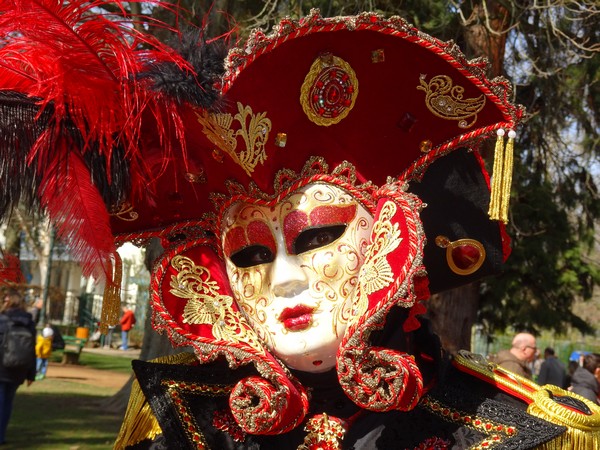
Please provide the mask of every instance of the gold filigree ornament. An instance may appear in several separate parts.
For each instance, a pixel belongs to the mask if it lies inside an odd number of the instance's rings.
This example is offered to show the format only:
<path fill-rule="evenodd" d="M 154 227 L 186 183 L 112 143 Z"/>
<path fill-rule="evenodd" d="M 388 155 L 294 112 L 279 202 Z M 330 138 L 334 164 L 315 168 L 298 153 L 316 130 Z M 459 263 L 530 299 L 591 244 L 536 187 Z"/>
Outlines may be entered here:
<path fill-rule="evenodd" d="M 114 210 L 109 214 L 118 218 L 125 221 L 133 221 L 137 220 L 139 216 L 137 212 L 136 212 L 131 204 L 127 202 L 124 202 L 119 205 L 117 209 Z"/>
<path fill-rule="evenodd" d="M 209 270 L 205 267 L 196 265 L 190 258 L 178 255 L 171 262 L 171 266 L 178 271 L 177 275 L 171 277 L 171 288 L 170 293 L 179 298 L 187 299 L 183 314 L 183 323 L 212 325 L 212 333 L 215 339 L 238 343 L 243 343 L 262 353 L 264 350 L 258 338 L 241 314 L 233 309 L 233 297 L 219 294 L 219 286 L 217 282 L 211 279 Z"/>
<path fill-rule="evenodd" d="M 237 102 L 238 112 L 234 117 L 230 114 L 210 114 L 206 112 L 196 113 L 198 122 L 203 126 L 203 132 L 212 143 L 225 152 L 250 176 L 257 164 L 262 163 L 267 159 L 265 145 L 272 127 L 271 120 L 267 118 L 265 112 L 255 114 L 250 106 L 244 106 L 239 102 Z M 245 149 L 237 151 L 238 135 L 244 139 Z M 238 129 L 233 128 L 234 120 L 240 124 Z"/>
<path fill-rule="evenodd" d="M 426 93 L 425 102 L 428 109 L 435 115 L 443 119 L 454 120 L 458 120 L 458 126 L 465 129 L 471 127 L 477 120 L 477 115 L 485 106 L 486 99 L 484 94 L 475 98 L 464 98 L 464 88 L 460 86 L 453 86 L 453 81 L 448 75 L 439 75 L 432 77 L 428 84 L 425 80 L 427 75 L 422 74 L 420 77 L 420 86 L 417 86 L 417 90 L 422 90 Z M 472 119 L 469 123 L 468 119 Z"/>
<path fill-rule="evenodd" d="M 395 214 L 397 210 L 395 203 L 391 201 L 387 201 L 383 206 L 380 212 L 378 219 L 373 226 L 373 236 L 372 241 L 366 252 L 365 262 L 361 268 L 359 278 L 359 295 L 353 307 L 353 314 L 356 319 L 361 316 L 367 311 L 368 305 L 368 300 L 367 296 L 388 286 L 394 281 L 394 274 L 386 256 L 397 248 L 402 241 L 398 224 L 392 224 L 391 219 Z"/>
<path fill-rule="evenodd" d="M 312 64 L 301 88 L 300 101 L 303 109 L 309 120 L 320 126 L 329 126 L 338 123 L 347 116 L 354 106 L 358 93 L 358 81 L 355 73 L 351 66 L 344 60 L 329 53 L 325 53 L 319 56 Z"/>

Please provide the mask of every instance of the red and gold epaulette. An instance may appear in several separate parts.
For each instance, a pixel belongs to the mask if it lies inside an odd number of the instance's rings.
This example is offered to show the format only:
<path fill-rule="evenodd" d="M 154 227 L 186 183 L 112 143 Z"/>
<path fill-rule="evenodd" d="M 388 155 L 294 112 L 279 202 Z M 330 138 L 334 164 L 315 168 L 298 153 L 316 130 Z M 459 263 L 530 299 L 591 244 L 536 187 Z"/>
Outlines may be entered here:
<path fill-rule="evenodd" d="M 522 400 L 528 405 L 527 412 L 533 416 L 567 428 L 566 432 L 538 448 L 545 450 L 555 450 L 568 448 L 585 449 L 600 448 L 600 406 L 581 396 L 553 385 L 547 385 L 541 386 L 530 380 L 505 369 L 487 360 L 483 356 L 464 351 L 460 351 L 453 360 L 453 364 L 458 370 L 476 377 L 496 387 L 506 393 Z"/>

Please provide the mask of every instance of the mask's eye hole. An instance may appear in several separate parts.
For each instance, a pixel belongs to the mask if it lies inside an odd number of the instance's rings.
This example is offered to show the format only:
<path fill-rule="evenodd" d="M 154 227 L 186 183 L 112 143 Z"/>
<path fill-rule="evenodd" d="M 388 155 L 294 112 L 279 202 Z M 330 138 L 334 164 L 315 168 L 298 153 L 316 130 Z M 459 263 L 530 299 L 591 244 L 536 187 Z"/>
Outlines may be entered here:
<path fill-rule="evenodd" d="M 260 245 L 252 245 L 236 252 L 230 256 L 231 261 L 238 267 L 245 268 L 272 262 L 274 258 L 273 252 L 267 247 Z"/>
<path fill-rule="evenodd" d="M 333 242 L 343 235 L 346 229 L 346 224 L 338 225 L 326 226 L 315 228 L 310 228 L 303 231 L 299 234 L 294 243 L 294 253 L 299 254 L 325 246 Z"/>

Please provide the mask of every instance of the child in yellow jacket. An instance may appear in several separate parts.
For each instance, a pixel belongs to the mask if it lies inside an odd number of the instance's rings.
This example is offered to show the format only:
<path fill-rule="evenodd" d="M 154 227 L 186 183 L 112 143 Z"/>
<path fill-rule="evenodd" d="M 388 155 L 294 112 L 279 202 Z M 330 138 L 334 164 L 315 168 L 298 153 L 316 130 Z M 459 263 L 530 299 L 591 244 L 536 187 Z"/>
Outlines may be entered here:
<path fill-rule="evenodd" d="M 52 343 L 54 332 L 50 326 L 47 326 L 43 329 L 41 334 L 37 336 L 36 347 L 36 356 L 37 360 L 36 371 L 36 380 L 41 380 L 45 378 L 47 370 L 48 360 L 52 352 Z"/>

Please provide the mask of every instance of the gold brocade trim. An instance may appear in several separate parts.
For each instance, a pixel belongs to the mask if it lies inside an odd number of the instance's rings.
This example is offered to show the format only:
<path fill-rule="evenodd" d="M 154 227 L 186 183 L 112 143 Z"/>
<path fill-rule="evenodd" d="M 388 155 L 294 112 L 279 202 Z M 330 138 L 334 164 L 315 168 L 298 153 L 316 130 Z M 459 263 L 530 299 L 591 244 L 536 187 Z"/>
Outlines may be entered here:
<path fill-rule="evenodd" d="M 234 301 L 231 296 L 220 295 L 218 283 L 210 278 L 210 271 L 205 267 L 197 265 L 188 257 L 177 255 L 171 260 L 171 266 L 177 271 L 177 275 L 172 276 L 170 284 L 170 293 L 179 298 L 187 299 L 183 314 L 183 323 L 210 325 L 212 333 L 215 339 L 246 344 L 260 353 L 264 353 L 264 349 L 255 333 L 240 313 L 232 308 Z"/>
<path fill-rule="evenodd" d="M 367 250 L 364 264 L 361 268 L 359 278 L 359 295 L 354 299 L 353 312 L 353 317 L 358 318 L 362 316 L 368 309 L 368 295 L 369 295 L 390 285 L 394 280 L 394 274 L 386 256 L 397 248 L 402 241 L 398 224 L 392 224 L 391 220 L 397 211 L 397 207 L 393 201 L 387 201 L 383 206 L 376 221 L 373 226 L 373 236 L 372 241 Z"/>
<path fill-rule="evenodd" d="M 163 433 L 143 393 L 137 380 L 133 380 L 132 386 L 128 404 L 122 425 L 112 450 L 122 450 L 129 446 L 132 446 L 146 439 L 152 440 L 158 435 Z M 166 356 L 152 360 L 151 362 L 167 364 L 178 364 L 188 365 L 198 361 L 193 353 L 181 353 L 179 354 Z"/>
<path fill-rule="evenodd" d="M 341 442 L 347 430 L 342 420 L 335 418 L 331 418 L 325 413 L 314 416 L 309 419 L 304 429 L 308 434 L 306 435 L 303 443 L 296 450 L 311 450 L 315 449 L 332 450 L 342 450 Z"/>
<path fill-rule="evenodd" d="M 203 132 L 212 143 L 225 152 L 250 176 L 258 163 L 263 163 L 267 158 L 265 147 L 272 125 L 265 112 L 254 114 L 250 106 L 244 106 L 238 101 L 238 113 L 233 116 L 227 113 L 218 114 L 196 113 L 198 122 L 203 126 Z M 236 152 L 238 135 L 244 139 L 245 149 Z M 239 127 L 236 131 L 232 127 L 234 119 L 239 123 Z"/>
<path fill-rule="evenodd" d="M 183 428 L 190 439 L 196 446 L 197 450 L 207 450 L 208 448 L 204 435 L 199 431 L 199 427 L 190 411 L 186 401 L 181 394 L 192 394 L 208 396 L 224 396 L 229 394 L 234 386 L 222 385 L 202 385 L 181 381 L 167 380 L 163 380 L 161 384 L 165 386 L 173 404 L 177 410 L 179 419 L 182 421 Z"/>
<path fill-rule="evenodd" d="M 306 76 L 301 88 L 300 102 L 304 112 L 310 121 L 320 126 L 330 126 L 338 123 L 346 117 L 353 108 L 358 94 L 358 80 L 354 71 L 349 63 L 338 57 L 330 54 L 324 54 L 315 59 Z"/>
<path fill-rule="evenodd" d="M 503 386 L 529 402 L 527 412 L 533 416 L 566 427 L 567 431 L 553 440 L 539 447 L 544 450 L 550 450 L 568 448 L 600 448 L 600 406 L 576 394 L 551 385 L 545 385 L 541 387 L 533 381 L 513 373 L 486 360 L 481 356 L 464 351 L 460 351 L 455 357 L 456 362 L 487 379 L 492 380 L 496 385 Z M 553 399 L 558 396 L 569 397 L 580 402 L 589 410 L 591 414 L 581 413 L 564 406 Z"/>
<path fill-rule="evenodd" d="M 508 425 L 486 419 L 483 419 L 446 406 L 440 402 L 425 395 L 420 402 L 422 406 L 443 419 L 448 422 L 460 424 L 476 430 L 482 433 L 486 436 L 478 444 L 469 447 L 469 450 L 476 450 L 491 449 L 501 444 L 507 439 L 517 435 L 518 432 L 516 428 Z"/>
<path fill-rule="evenodd" d="M 428 109 L 435 115 L 443 119 L 454 120 L 458 120 L 458 126 L 464 129 L 473 126 L 477 120 L 477 115 L 484 107 L 486 102 L 486 98 L 484 94 L 476 98 L 464 99 L 464 88 L 460 86 L 453 86 L 453 81 L 448 75 L 439 75 L 432 77 L 428 84 L 425 80 L 426 75 L 422 74 L 420 77 L 420 86 L 417 86 L 417 90 L 422 90 L 426 93 L 425 102 Z M 469 123 L 466 119 L 472 119 Z"/>

